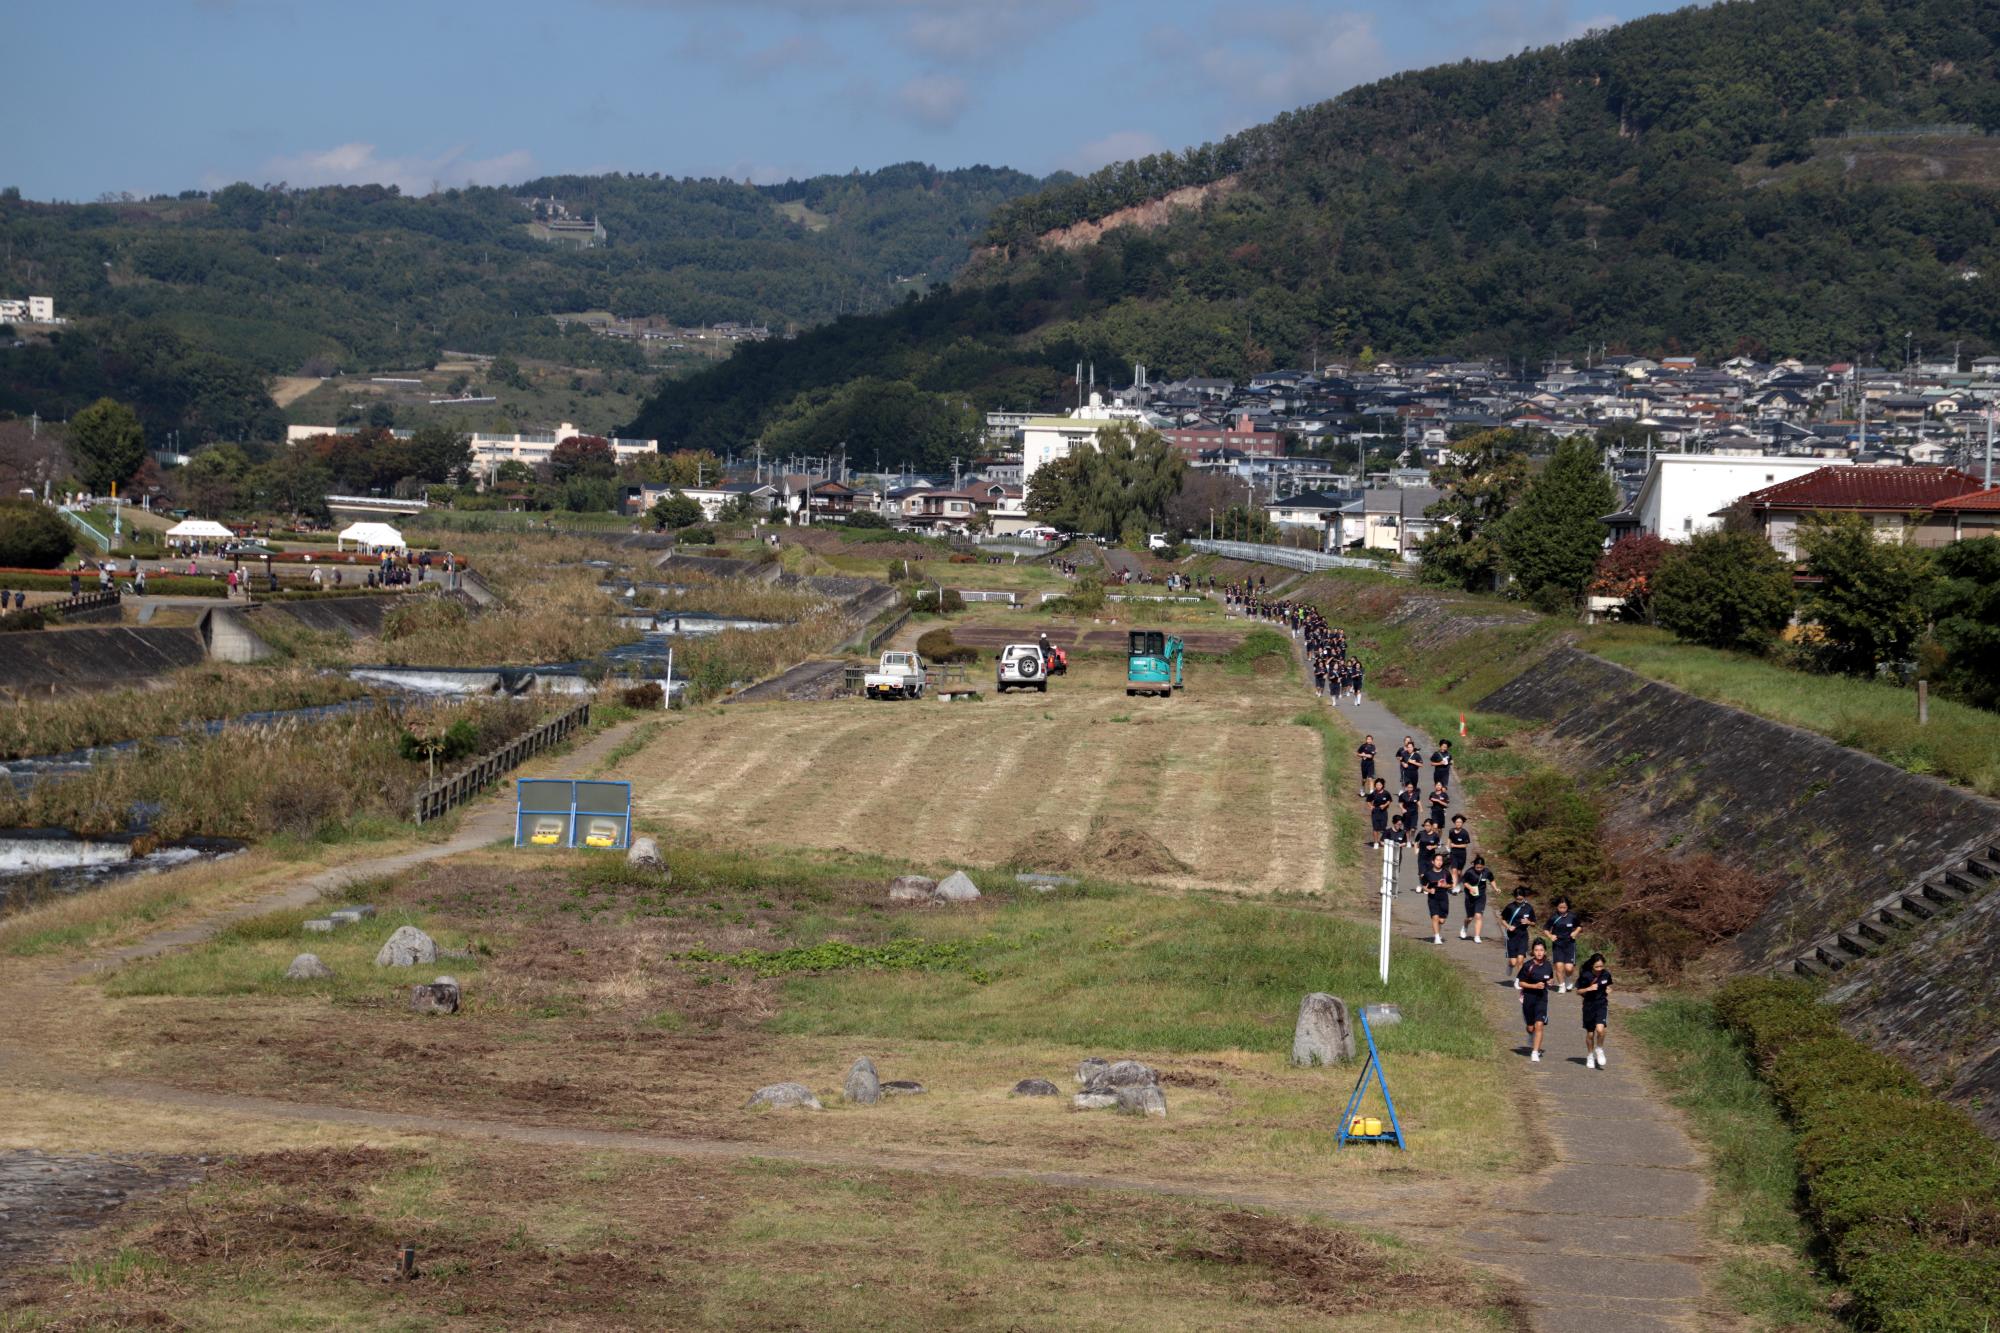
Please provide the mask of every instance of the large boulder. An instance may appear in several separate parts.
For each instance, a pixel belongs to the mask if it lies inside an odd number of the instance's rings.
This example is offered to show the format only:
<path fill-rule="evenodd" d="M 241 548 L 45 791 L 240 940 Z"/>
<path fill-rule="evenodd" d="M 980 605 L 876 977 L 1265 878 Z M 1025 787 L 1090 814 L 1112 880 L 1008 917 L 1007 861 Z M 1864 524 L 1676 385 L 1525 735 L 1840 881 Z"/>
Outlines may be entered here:
<path fill-rule="evenodd" d="M 980 891 L 966 873 L 961 870 L 955 872 L 936 886 L 935 896 L 938 900 L 950 902 L 960 902 L 975 901 L 980 898 Z"/>
<path fill-rule="evenodd" d="M 1082 1063 L 1077 1071 L 1085 1093 L 1111 1094 L 1121 1088 L 1158 1086 L 1159 1080 L 1157 1072 L 1144 1063 L 1129 1059 L 1107 1062 L 1093 1058 Z"/>
<path fill-rule="evenodd" d="M 438 949 L 434 940 L 422 930 L 407 925 L 397 928 L 383 945 L 375 958 L 376 966 L 412 966 L 434 963 L 438 957 Z"/>
<path fill-rule="evenodd" d="M 1115 1103 L 1113 1109 L 1123 1114 L 1163 1117 L 1167 1116 L 1167 1104 L 1163 1090 L 1155 1085 L 1139 1086 L 1121 1086 L 1114 1091 Z"/>
<path fill-rule="evenodd" d="M 1099 1078 L 1110 1068 L 1110 1062 L 1100 1057 L 1088 1057 L 1078 1064 L 1074 1077 L 1076 1082 L 1081 1085 L 1087 1085 Z"/>
<path fill-rule="evenodd" d="M 927 1090 L 921 1082 L 910 1080 L 885 1080 L 880 1083 L 880 1090 L 883 1096 L 913 1096 L 925 1094 Z"/>
<path fill-rule="evenodd" d="M 1053 1082 L 1037 1077 L 1023 1079 L 1017 1083 L 1011 1091 L 1010 1095 L 1028 1097 L 1050 1097 L 1059 1095 L 1059 1089 Z"/>
<path fill-rule="evenodd" d="M 296 981 L 332 980 L 335 974 L 316 954 L 302 953 L 295 958 L 285 972 L 285 979 Z"/>
<path fill-rule="evenodd" d="M 666 865 L 659 849 L 656 839 L 646 834 L 633 839 L 628 849 L 627 860 L 629 865 L 651 871 L 662 872 L 666 871 Z"/>
<path fill-rule="evenodd" d="M 411 986 L 410 1007 L 413 1012 L 428 1015 L 446 1015 L 458 1012 L 461 1002 L 461 990 L 452 977 L 439 977 L 433 983 Z"/>
<path fill-rule="evenodd" d="M 843 1092 L 847 1101 L 862 1105 L 874 1105 L 882 1099 L 882 1086 L 876 1069 L 869 1058 L 864 1056 L 855 1061 L 847 1075 L 843 1087 Z"/>
<path fill-rule="evenodd" d="M 746 1108 L 822 1110 L 822 1106 L 810 1088 L 799 1082 L 783 1082 L 758 1088 L 746 1104 Z"/>
<path fill-rule="evenodd" d="M 939 882 L 928 877 L 915 875 L 897 876 L 889 885 L 889 896 L 892 901 L 917 902 L 929 902 L 935 900 Z"/>
<path fill-rule="evenodd" d="M 1290 1062 L 1298 1066 L 1331 1065 L 1351 1061 L 1355 1055 L 1354 1034 L 1347 1009 L 1342 1000 L 1327 993 L 1310 993 L 1303 998 L 1296 1022 Z"/>
<path fill-rule="evenodd" d="M 1073 1104 L 1075 1109 L 1084 1111 L 1109 1109 L 1119 1104 L 1116 1092 L 1111 1090 L 1095 1091 L 1087 1089 L 1074 1095 Z"/>

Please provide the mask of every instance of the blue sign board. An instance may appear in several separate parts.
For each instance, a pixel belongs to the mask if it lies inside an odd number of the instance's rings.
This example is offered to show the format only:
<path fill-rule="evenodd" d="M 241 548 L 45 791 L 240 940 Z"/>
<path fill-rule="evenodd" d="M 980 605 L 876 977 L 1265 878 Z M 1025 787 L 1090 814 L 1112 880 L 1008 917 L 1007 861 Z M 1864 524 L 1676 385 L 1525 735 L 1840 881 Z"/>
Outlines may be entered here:
<path fill-rule="evenodd" d="M 517 808 L 515 845 L 619 850 L 629 846 L 631 829 L 631 790 L 629 782 L 543 779 L 524 779 L 516 782 Z"/>

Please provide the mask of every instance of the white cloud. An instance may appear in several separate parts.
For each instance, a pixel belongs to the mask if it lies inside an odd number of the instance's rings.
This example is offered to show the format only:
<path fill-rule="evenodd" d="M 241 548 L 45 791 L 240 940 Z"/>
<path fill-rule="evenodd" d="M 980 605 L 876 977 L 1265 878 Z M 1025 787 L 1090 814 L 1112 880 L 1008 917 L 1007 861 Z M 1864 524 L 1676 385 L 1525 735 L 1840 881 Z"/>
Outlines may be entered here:
<path fill-rule="evenodd" d="M 1329 97 L 1391 68 L 1372 15 L 1358 11 L 1320 11 L 1297 6 L 1249 5 L 1216 10 L 1202 35 L 1176 29 L 1155 30 L 1148 45 L 1175 68 L 1174 79 L 1199 79 L 1198 90 L 1259 117 Z"/>
<path fill-rule="evenodd" d="M 969 100 L 970 90 L 965 80 L 954 75 L 926 74 L 909 78 L 896 92 L 895 101 L 904 113 L 923 127 L 936 130 L 946 129 L 955 124 L 963 113 Z"/>
<path fill-rule="evenodd" d="M 487 158 L 473 158 L 468 147 L 460 145 L 434 157 L 380 155 L 376 145 L 356 141 L 321 150 L 311 150 L 269 158 L 261 168 L 265 181 L 283 181 L 295 187 L 346 184 L 396 185 L 404 194 L 424 195 L 435 190 L 470 185 L 500 185 L 525 179 L 533 174 L 534 159 L 528 150 L 519 149 Z"/>
<path fill-rule="evenodd" d="M 1141 130 L 1119 130 L 1080 145 L 1063 159 L 1062 167 L 1080 174 L 1087 174 L 1113 162 L 1126 161 L 1161 152 L 1168 146 L 1157 134 Z"/>
<path fill-rule="evenodd" d="M 1572 7 L 1568 0 L 1494 0 L 1479 7 L 1476 18 L 1459 30 L 1460 40 L 1452 46 L 1455 55 L 1483 58 L 1497 58 L 1515 54 L 1529 48 L 1561 43 L 1581 36 L 1590 31 L 1614 26 L 1620 21 L 1615 15 L 1597 12 L 1581 18 L 1572 17 Z"/>

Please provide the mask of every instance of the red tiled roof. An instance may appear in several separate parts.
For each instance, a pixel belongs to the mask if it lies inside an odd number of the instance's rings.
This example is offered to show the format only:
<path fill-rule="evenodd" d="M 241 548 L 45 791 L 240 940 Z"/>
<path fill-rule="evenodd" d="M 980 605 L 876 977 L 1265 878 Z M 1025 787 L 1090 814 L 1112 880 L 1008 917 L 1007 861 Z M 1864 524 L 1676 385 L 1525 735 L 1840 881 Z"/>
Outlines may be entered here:
<path fill-rule="evenodd" d="M 1748 494 L 1741 503 L 1757 509 L 1857 509 L 1912 510 L 1934 508 L 1941 502 L 1982 490 L 1980 480 L 1955 468 L 1935 466 L 1845 466 L 1828 466 Z"/>
<path fill-rule="evenodd" d="M 2000 510 L 2000 485 L 1992 488 L 1940 502 L 1933 507 L 1940 510 L 1995 512 Z"/>

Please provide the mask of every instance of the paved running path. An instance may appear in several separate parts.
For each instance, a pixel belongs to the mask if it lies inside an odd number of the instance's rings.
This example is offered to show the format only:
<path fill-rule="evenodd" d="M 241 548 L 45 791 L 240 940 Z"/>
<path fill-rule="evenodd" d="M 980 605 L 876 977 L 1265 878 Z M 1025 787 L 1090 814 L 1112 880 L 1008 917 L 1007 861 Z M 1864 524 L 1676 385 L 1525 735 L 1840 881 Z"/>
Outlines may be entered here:
<path fill-rule="evenodd" d="M 1573 993 L 1551 996 L 1542 1063 L 1529 1063 L 1519 997 L 1505 973 L 1504 929 L 1496 928 L 1497 910 L 1511 899 L 1512 881 L 1504 878 L 1490 895 L 1484 945 L 1458 940 L 1459 919 L 1449 923 L 1441 951 L 1476 980 L 1489 1022 L 1518 1063 L 1540 1130 L 1553 1145 L 1552 1162 L 1495 1194 L 1485 1215 L 1468 1221 L 1462 1230 L 1469 1256 L 1501 1267 L 1521 1278 L 1536 1329 L 1606 1328 L 1626 1333 L 1700 1328 L 1704 1249 L 1699 1217 L 1707 1187 L 1700 1157 L 1673 1110 L 1653 1090 L 1612 1017 L 1605 1070 L 1585 1067 L 1579 998 Z M 1405 724 L 1374 698 L 1329 710 L 1354 731 L 1353 743 L 1372 733 L 1382 756 L 1391 756 L 1406 734 L 1416 738 L 1427 760 L 1436 740 Z M 1415 855 L 1405 854 L 1392 918 L 1401 937 L 1432 948 L 1425 898 L 1415 890 Z M 1478 752 L 1455 742 L 1452 814 L 1460 813 L 1465 770 L 1478 771 Z M 1497 830 L 1467 813 L 1477 852 Z M 1367 853 L 1372 882 L 1379 882 L 1379 860 Z M 1548 919 L 1548 904 L 1536 902 L 1539 918 Z"/>

